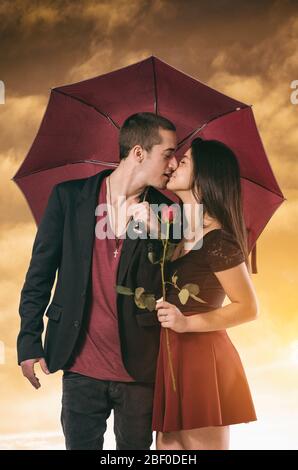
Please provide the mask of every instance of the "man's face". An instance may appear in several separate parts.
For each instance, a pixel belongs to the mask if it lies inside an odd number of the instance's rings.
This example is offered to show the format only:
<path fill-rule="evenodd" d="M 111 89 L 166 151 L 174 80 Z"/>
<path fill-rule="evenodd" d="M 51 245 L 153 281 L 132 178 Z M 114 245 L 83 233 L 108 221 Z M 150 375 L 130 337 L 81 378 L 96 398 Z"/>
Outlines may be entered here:
<path fill-rule="evenodd" d="M 159 189 L 165 189 L 172 173 L 174 172 L 178 165 L 175 155 L 177 144 L 176 132 L 168 130 L 159 129 L 159 133 L 162 139 L 161 143 L 153 146 L 150 152 L 144 152 L 144 159 L 142 167 L 142 171 L 144 176 L 146 186 L 152 186 Z"/>

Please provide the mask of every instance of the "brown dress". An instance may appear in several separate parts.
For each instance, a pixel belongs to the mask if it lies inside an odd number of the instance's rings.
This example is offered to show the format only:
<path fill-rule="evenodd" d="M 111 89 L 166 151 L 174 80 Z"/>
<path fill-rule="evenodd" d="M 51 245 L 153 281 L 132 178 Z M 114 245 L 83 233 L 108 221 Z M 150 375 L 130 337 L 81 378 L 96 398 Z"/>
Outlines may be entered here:
<path fill-rule="evenodd" d="M 220 426 L 253 421 L 257 419 L 247 379 L 238 353 L 225 330 L 201 332 L 178 333 L 168 328 L 172 360 L 176 384 L 176 393 L 173 389 L 167 354 L 165 328 L 161 328 L 160 347 L 158 358 L 154 396 L 152 430 L 167 432 L 211 426 Z M 244 258 L 238 243 L 234 237 L 223 229 L 215 229 L 206 233 L 203 238 L 203 245 L 198 249 L 193 249 L 186 254 L 168 263 L 167 276 L 168 281 L 176 271 L 177 284 L 180 288 L 187 283 L 197 284 L 201 291 L 196 295 L 207 303 L 201 303 L 190 297 L 186 304 L 182 305 L 177 295 L 179 291 L 173 285 L 167 285 L 166 300 L 177 306 L 184 315 L 189 315 L 211 311 L 222 306 L 226 294 L 214 273 L 236 266 L 243 262 Z"/>

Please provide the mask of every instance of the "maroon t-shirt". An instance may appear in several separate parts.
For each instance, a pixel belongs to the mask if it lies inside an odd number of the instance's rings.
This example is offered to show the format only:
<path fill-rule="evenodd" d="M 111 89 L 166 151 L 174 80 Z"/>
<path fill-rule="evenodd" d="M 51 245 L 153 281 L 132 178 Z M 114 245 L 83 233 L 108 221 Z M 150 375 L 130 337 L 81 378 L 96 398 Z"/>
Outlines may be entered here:
<path fill-rule="evenodd" d="M 83 344 L 71 367 L 68 370 L 99 379 L 121 381 L 134 381 L 125 368 L 122 360 L 118 324 L 115 285 L 119 260 L 121 255 L 121 250 L 123 243 L 123 239 L 120 239 L 120 243 L 118 249 L 119 252 L 115 259 L 114 254 L 116 247 L 116 238 L 107 238 L 100 239 L 95 235 L 94 240 L 92 260 L 92 296 L 90 308 L 90 319 L 85 331 L 81 333 L 86 335 Z M 102 181 L 98 197 L 98 204 L 106 204 L 106 176 Z M 96 224 L 103 216 L 108 220 L 106 211 L 103 211 L 103 215 L 96 217 Z"/>

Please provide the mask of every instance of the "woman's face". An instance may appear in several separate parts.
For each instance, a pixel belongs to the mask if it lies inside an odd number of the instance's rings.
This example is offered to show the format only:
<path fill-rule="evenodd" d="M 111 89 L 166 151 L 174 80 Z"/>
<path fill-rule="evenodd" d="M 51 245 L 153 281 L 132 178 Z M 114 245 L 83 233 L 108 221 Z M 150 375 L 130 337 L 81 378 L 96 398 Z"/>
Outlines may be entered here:
<path fill-rule="evenodd" d="M 170 179 L 167 184 L 166 188 L 175 193 L 176 194 L 186 191 L 190 190 L 193 180 L 193 163 L 191 153 L 191 147 L 188 150 L 180 161 L 178 166 L 176 170 L 172 174 Z"/>

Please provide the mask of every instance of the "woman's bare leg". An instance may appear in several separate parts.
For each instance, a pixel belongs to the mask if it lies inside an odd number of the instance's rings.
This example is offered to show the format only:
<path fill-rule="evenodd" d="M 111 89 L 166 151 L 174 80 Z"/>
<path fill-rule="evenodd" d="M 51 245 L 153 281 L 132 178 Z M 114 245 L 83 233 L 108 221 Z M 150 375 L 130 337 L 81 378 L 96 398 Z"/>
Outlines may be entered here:
<path fill-rule="evenodd" d="M 230 433 L 229 426 L 217 426 L 213 427 L 209 427 L 186 430 L 180 430 L 178 438 L 182 445 L 185 450 L 228 450 L 229 448 Z"/>
<path fill-rule="evenodd" d="M 184 448 L 181 441 L 180 440 L 180 431 L 178 432 L 156 432 L 156 450 L 184 450 Z"/>

